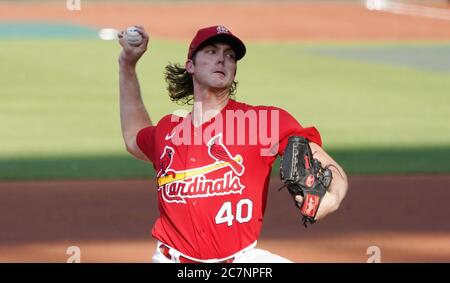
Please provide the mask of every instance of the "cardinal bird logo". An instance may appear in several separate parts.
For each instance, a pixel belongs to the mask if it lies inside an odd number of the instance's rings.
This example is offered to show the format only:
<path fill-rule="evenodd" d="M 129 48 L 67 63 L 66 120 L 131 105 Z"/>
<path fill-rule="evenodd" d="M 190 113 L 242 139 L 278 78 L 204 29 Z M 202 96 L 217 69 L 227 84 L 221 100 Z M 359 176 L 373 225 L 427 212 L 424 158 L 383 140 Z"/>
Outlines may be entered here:
<path fill-rule="evenodd" d="M 245 168 L 242 164 L 242 155 L 237 155 L 233 157 L 228 150 L 223 144 L 222 139 L 222 133 L 212 138 L 208 143 L 208 151 L 211 157 L 218 163 L 222 162 L 223 163 L 228 163 L 231 168 L 236 175 L 241 176 L 243 173 Z"/>
<path fill-rule="evenodd" d="M 245 170 L 242 156 L 238 154 L 233 157 L 222 142 L 222 133 L 210 139 L 207 144 L 209 156 L 213 159 L 210 163 L 200 167 L 190 168 L 183 170 L 176 170 L 170 169 L 175 155 L 175 151 L 172 147 L 166 146 L 160 158 L 160 170 L 158 171 L 157 178 L 158 191 L 161 191 L 163 200 L 169 203 L 186 203 L 186 199 L 213 196 L 220 196 L 232 194 L 241 194 L 246 186 L 241 184 L 240 178 Z M 225 168 L 230 169 L 223 173 L 223 178 L 219 177 L 209 179 L 207 174 Z"/>
<path fill-rule="evenodd" d="M 174 149 L 170 147 L 166 146 L 163 153 L 160 158 L 160 169 L 158 173 L 157 172 L 157 177 L 160 177 L 170 175 L 174 176 L 176 174 L 173 170 L 169 170 L 169 168 L 172 163 L 174 155 Z"/>

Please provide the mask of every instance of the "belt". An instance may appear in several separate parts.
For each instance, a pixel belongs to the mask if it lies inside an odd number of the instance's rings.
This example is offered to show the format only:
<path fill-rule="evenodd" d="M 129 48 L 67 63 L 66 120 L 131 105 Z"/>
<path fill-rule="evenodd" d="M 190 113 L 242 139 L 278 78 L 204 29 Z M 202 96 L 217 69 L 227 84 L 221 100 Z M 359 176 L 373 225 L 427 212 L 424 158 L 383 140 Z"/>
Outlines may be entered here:
<path fill-rule="evenodd" d="M 159 248 L 162 253 L 166 258 L 171 259 L 172 259 L 171 255 L 169 254 L 170 248 L 164 245 L 160 245 Z M 204 263 L 200 261 L 197 261 L 187 258 L 182 255 L 180 255 L 179 258 L 179 262 L 182 263 Z M 233 262 L 235 258 L 233 257 L 222 261 L 218 261 L 214 263 L 231 263 Z"/>

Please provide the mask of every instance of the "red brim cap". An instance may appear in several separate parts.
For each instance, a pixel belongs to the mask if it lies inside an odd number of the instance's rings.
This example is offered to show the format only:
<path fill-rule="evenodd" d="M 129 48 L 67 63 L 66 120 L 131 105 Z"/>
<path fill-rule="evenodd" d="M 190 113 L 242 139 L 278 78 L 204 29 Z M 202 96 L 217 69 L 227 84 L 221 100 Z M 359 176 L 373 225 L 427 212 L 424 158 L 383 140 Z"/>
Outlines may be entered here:
<path fill-rule="evenodd" d="M 239 38 L 234 35 L 224 26 L 219 25 L 215 26 L 208 27 L 198 30 L 189 47 L 188 55 L 188 59 L 192 59 L 193 55 L 201 48 L 209 43 L 216 42 L 221 42 L 229 44 L 232 47 L 236 54 L 236 61 L 244 57 L 246 52 L 246 48 L 243 42 Z"/>

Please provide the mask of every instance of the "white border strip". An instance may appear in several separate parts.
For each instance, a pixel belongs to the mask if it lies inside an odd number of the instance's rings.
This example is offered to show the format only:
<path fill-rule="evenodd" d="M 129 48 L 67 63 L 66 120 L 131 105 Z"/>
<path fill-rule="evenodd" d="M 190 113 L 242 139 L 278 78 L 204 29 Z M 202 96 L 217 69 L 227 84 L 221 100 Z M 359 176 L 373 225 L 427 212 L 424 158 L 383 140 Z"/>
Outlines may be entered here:
<path fill-rule="evenodd" d="M 399 14 L 424 17 L 442 20 L 450 21 L 450 9 L 444 9 L 428 7 L 423 6 L 400 3 L 392 1 L 386 0 L 366 0 L 366 9 L 373 11 L 381 11 Z"/>

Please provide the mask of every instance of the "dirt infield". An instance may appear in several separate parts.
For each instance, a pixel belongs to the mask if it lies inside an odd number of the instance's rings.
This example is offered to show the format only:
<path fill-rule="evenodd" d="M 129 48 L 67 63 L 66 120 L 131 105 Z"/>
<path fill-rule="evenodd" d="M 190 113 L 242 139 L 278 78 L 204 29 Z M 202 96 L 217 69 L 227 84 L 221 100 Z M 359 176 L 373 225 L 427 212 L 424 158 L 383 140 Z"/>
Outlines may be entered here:
<path fill-rule="evenodd" d="M 447 202 L 450 197 L 450 175 L 435 176 L 396 176 L 386 177 L 354 176 L 350 178 L 350 191 L 339 211 L 320 222 L 306 229 L 301 224 L 296 210 L 293 206 L 289 195 L 285 192 L 276 192 L 281 183 L 276 179 L 272 180 L 265 220 L 259 246 L 298 262 L 365 262 L 369 256 L 365 253 L 371 245 L 381 248 L 381 262 L 442 262 L 450 260 L 450 225 Z M 81 248 L 81 262 L 149 262 L 156 242 L 150 236 L 151 227 L 158 214 L 155 181 L 130 180 L 125 181 L 89 181 L 15 182 L 0 184 L 0 228 L 0 262 L 65 262 L 69 256 L 65 252 L 68 247 L 74 245 Z"/>
<path fill-rule="evenodd" d="M 51 4 L 0 4 L 0 20 L 5 21 L 42 21 L 67 22 L 97 27 L 97 28 L 112 27 L 122 29 L 130 25 L 139 24 L 145 26 L 152 36 L 170 39 L 190 39 L 198 27 L 221 23 L 229 27 L 244 40 L 289 40 L 312 41 L 323 40 L 327 41 L 362 40 L 368 41 L 389 40 L 450 40 L 450 22 L 436 19 L 370 11 L 365 8 L 359 1 L 339 3 L 312 3 L 304 2 L 298 3 L 288 2 L 280 3 L 272 2 L 254 3 L 256 2 L 222 4 L 218 3 L 191 3 L 187 2 L 175 3 L 125 4 L 99 4 L 82 2 L 81 11 L 70 11 L 66 9 L 65 1 Z M 450 5 L 442 3 L 433 5 L 439 8 L 450 10 Z"/>

